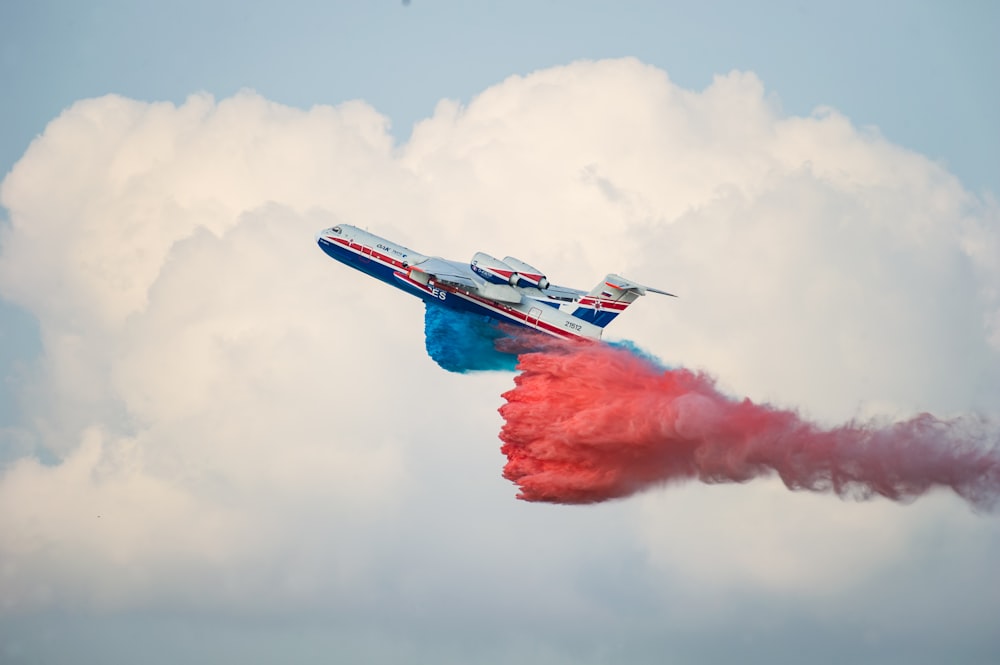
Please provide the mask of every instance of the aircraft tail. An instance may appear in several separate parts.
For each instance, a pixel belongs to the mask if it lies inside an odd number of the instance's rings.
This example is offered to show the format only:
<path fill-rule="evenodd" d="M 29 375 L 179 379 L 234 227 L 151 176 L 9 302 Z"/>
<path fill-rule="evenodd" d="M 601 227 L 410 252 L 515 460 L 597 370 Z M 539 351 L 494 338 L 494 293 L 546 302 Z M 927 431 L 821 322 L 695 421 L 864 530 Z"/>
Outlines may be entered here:
<path fill-rule="evenodd" d="M 616 274 L 609 274 L 586 295 L 580 298 L 575 309 L 570 313 L 575 317 L 603 328 L 611 322 L 633 302 L 640 296 L 650 292 L 677 297 L 672 294 L 664 291 L 632 282 Z"/>

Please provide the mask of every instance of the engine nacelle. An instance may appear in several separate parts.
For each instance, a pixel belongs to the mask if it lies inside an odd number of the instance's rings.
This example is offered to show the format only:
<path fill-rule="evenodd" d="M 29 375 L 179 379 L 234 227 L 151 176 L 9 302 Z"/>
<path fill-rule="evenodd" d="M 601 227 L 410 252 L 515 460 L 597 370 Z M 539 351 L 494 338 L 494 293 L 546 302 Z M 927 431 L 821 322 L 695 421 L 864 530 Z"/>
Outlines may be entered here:
<path fill-rule="evenodd" d="M 484 278 L 489 282 L 497 284 L 506 284 L 513 285 L 517 283 L 517 272 L 512 266 L 489 255 L 482 252 L 478 252 L 473 256 L 470 266 L 474 272 Z"/>
<path fill-rule="evenodd" d="M 528 264 L 513 257 L 509 256 L 504 258 L 504 263 L 516 270 L 517 280 L 510 282 L 514 285 L 525 287 L 535 287 L 543 290 L 549 286 L 549 282 L 546 276 L 539 270 Z"/>

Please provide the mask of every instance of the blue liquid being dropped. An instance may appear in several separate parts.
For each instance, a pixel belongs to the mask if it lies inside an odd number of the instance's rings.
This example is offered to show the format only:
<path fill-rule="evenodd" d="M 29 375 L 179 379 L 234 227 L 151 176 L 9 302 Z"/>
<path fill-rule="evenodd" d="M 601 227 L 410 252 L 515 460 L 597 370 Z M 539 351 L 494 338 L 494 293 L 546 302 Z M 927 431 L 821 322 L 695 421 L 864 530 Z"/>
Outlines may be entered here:
<path fill-rule="evenodd" d="M 497 341 L 511 338 L 499 326 L 497 321 L 485 315 L 456 310 L 440 305 L 425 302 L 425 347 L 429 356 L 441 367 L 450 372 L 463 373 L 489 371 L 514 372 L 518 361 L 517 355 L 519 351 L 505 352 L 497 349 Z M 605 343 L 633 354 L 662 371 L 673 368 L 629 339 Z M 531 348 L 515 344 L 509 348 L 527 352 Z"/>
<path fill-rule="evenodd" d="M 454 310 L 442 305 L 425 303 L 425 344 L 428 355 L 441 367 L 448 371 L 460 373 L 483 371 L 514 371 L 517 361 L 517 355 L 498 351 L 495 345 L 496 341 L 507 336 L 499 328 L 496 321 L 484 315 Z"/>

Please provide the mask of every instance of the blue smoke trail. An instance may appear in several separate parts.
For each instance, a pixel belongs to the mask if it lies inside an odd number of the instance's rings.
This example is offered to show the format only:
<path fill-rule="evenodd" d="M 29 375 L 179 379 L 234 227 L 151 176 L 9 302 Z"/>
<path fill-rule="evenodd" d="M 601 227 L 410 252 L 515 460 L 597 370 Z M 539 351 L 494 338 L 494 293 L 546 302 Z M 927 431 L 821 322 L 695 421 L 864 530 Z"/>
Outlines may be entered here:
<path fill-rule="evenodd" d="M 482 371 L 514 371 L 517 363 L 517 355 L 496 350 L 496 341 L 507 336 L 492 318 L 482 315 L 454 310 L 442 305 L 425 303 L 425 346 L 428 354 L 439 366 L 448 371 L 459 373 Z"/>

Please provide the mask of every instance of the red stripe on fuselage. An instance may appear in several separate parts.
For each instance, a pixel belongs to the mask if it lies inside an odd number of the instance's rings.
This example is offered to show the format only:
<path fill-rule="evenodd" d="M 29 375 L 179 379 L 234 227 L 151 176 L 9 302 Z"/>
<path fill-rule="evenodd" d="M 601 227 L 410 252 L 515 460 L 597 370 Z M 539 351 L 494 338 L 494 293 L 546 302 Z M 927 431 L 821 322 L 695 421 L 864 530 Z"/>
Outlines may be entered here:
<path fill-rule="evenodd" d="M 396 278 L 409 285 L 428 294 L 434 294 L 430 286 L 422 284 L 410 278 L 407 274 L 396 271 L 393 273 Z"/>
<path fill-rule="evenodd" d="M 528 314 L 504 305 L 496 301 L 486 299 L 468 292 L 463 291 L 438 283 L 438 287 L 448 292 L 473 302 L 485 308 L 499 313 L 509 318 L 517 320 L 528 326 L 559 337 L 570 338 L 587 338 L 584 336 L 575 334 L 552 325 L 536 317 L 532 317 Z"/>
<path fill-rule="evenodd" d="M 353 241 L 342 238 L 334 238 L 326 236 L 326 240 L 335 242 L 367 258 L 371 258 L 376 259 L 393 267 L 399 268 L 403 268 L 403 262 L 395 259 L 368 246 Z"/>
<path fill-rule="evenodd" d="M 580 299 L 578 305 L 585 307 L 591 307 L 609 310 L 623 311 L 632 303 L 588 296 Z"/>

